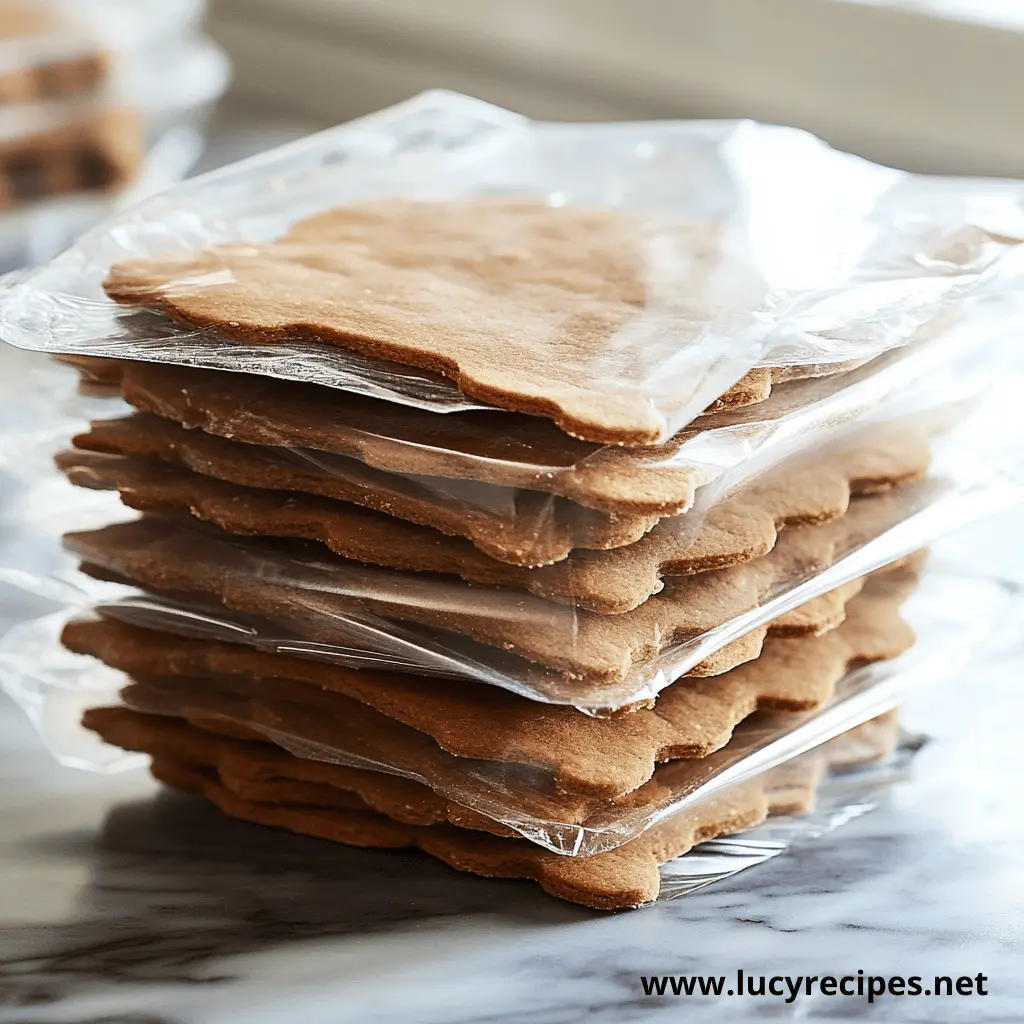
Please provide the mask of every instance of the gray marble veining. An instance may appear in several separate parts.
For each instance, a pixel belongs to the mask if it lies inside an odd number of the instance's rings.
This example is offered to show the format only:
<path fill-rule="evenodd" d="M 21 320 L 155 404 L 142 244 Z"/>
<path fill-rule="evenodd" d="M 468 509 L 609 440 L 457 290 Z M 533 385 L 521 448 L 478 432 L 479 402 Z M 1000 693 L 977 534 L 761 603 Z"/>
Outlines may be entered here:
<path fill-rule="evenodd" d="M 12 707 L 3 711 L 0 813 L 0 1022 L 173 1022 L 177 1024 L 275 1024 L 294 1021 L 556 1022 L 664 1019 L 741 1020 L 1020 1021 L 1024 1015 L 1024 821 L 1015 768 L 1020 748 L 1016 725 L 1024 709 L 1018 649 L 1010 643 L 999 656 L 941 690 L 923 692 L 908 711 L 909 722 L 934 736 L 883 806 L 827 837 L 697 894 L 630 913 L 600 915 L 551 900 L 530 884 L 489 881 L 458 874 L 415 854 L 351 850 L 225 820 L 196 799 L 161 792 L 141 773 L 103 777 L 56 767 Z M 985 974 L 989 996 L 930 998 L 884 997 L 872 1005 L 859 998 L 656 997 L 643 995 L 639 975 L 703 972 L 733 976 L 738 967 L 750 974 Z"/>

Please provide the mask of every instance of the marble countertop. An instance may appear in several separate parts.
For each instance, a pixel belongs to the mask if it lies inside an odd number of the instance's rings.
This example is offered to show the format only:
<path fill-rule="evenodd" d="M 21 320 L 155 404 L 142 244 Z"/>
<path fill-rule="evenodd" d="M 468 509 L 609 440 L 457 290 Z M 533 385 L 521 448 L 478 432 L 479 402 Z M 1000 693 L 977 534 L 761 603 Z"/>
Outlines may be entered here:
<path fill-rule="evenodd" d="M 1024 700 L 1020 632 L 1011 627 L 998 650 L 959 679 L 917 694 L 904 719 L 932 737 L 881 807 L 823 838 L 683 899 L 607 916 L 546 898 L 533 884 L 491 881 L 461 875 L 417 854 L 354 850 L 226 820 L 195 798 L 160 792 L 142 771 L 106 777 L 58 767 L 13 704 L 0 710 L 0 1023 L 333 1024 L 344 1021 L 557 1022 L 665 1019 L 748 1020 L 1020 1021 L 1024 1016 L 1024 818 L 1017 779 Z M 644 996 L 641 974 L 734 974 L 740 967 L 749 975 L 899 974 L 987 976 L 988 996 L 866 999 L 817 996 L 800 999 Z"/>

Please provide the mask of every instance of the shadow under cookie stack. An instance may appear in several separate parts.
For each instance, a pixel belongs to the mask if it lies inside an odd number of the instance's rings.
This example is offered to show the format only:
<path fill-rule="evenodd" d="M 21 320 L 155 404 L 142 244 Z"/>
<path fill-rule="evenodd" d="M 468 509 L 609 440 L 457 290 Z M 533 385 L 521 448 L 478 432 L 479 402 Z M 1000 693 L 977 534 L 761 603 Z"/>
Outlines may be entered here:
<path fill-rule="evenodd" d="M 913 652 L 917 622 L 901 613 L 928 585 L 921 548 L 951 525 L 933 513 L 955 499 L 940 457 L 970 414 L 973 379 L 956 368 L 965 313 L 941 324 L 924 317 L 895 343 L 834 358 L 757 355 L 723 366 L 711 334 L 722 234 L 688 221 L 500 196 L 449 200 L 365 199 L 302 215 L 270 241 L 219 241 L 108 262 L 103 289 L 138 344 L 65 354 L 91 386 L 121 395 L 131 411 L 93 422 L 56 461 L 78 487 L 115 491 L 138 516 L 64 539 L 88 576 L 133 589 L 67 621 L 63 645 L 124 675 L 119 704 L 89 709 L 83 723 L 109 744 L 150 755 L 157 780 L 201 795 L 232 817 L 355 846 L 420 849 L 461 871 L 537 882 L 552 895 L 597 908 L 636 907 L 659 897 L 661 866 L 706 840 L 810 809 L 819 783 L 839 767 L 886 756 L 896 742 L 900 667 Z"/>

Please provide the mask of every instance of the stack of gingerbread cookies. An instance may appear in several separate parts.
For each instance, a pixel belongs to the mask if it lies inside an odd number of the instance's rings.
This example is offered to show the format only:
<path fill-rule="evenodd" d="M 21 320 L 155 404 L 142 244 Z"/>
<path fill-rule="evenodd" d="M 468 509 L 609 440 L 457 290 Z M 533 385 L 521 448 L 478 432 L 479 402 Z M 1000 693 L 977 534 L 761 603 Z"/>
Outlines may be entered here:
<path fill-rule="evenodd" d="M 0 0 L 0 272 L 46 260 L 116 205 L 176 181 L 199 155 L 202 128 L 213 104 L 226 87 L 229 71 L 225 56 L 198 30 L 205 3 L 194 0 L 96 0 L 71 4 L 58 0 Z"/>
<path fill-rule="evenodd" d="M 144 148 L 139 116 L 127 109 L 113 110 L 91 105 L 92 98 L 101 94 L 111 73 L 111 58 L 100 39 L 60 9 L 31 0 L 1 0 L 0 5 L 0 47 L 6 55 L 0 75 L 0 212 L 42 197 L 81 192 L 112 191 L 124 186 L 134 174 Z"/>
<path fill-rule="evenodd" d="M 463 871 L 536 880 L 551 894 L 600 908 L 635 906 L 658 896 L 658 866 L 703 841 L 806 806 L 821 772 L 845 758 L 841 746 L 824 746 L 794 773 L 762 773 L 693 801 L 694 792 L 743 753 L 830 703 L 853 667 L 881 663 L 906 651 L 915 640 L 899 609 L 916 585 L 917 560 L 906 541 L 867 573 L 848 573 L 800 600 L 806 586 L 919 508 L 938 417 L 874 409 L 821 424 L 760 462 L 736 441 L 826 392 L 838 394 L 877 371 L 872 362 L 765 365 L 723 383 L 696 417 L 683 412 L 714 376 L 711 298 L 716 270 L 712 233 L 616 213 L 495 199 L 440 202 L 366 201 L 299 221 L 277 242 L 221 246 L 114 264 L 104 287 L 129 314 L 143 308 L 186 339 L 192 364 L 76 359 L 84 374 L 122 395 L 131 412 L 93 423 L 57 461 L 76 485 L 115 491 L 139 517 L 65 538 L 87 574 L 138 589 L 67 624 L 64 645 L 125 674 L 121 706 L 90 709 L 84 724 L 112 744 L 152 755 L 152 774 L 169 785 L 199 792 L 234 817 L 360 846 L 418 847 Z M 314 348 L 320 360 L 355 354 L 398 379 L 456 384 L 465 406 L 445 413 L 396 397 L 357 394 L 294 371 Z M 882 754 L 894 736 L 891 715 L 872 726 L 870 753 Z M 237 370 L 202 368 L 209 351 L 240 354 Z M 247 362 L 253 350 L 286 357 L 288 372 Z M 664 275 L 686 255 L 685 288 Z"/>

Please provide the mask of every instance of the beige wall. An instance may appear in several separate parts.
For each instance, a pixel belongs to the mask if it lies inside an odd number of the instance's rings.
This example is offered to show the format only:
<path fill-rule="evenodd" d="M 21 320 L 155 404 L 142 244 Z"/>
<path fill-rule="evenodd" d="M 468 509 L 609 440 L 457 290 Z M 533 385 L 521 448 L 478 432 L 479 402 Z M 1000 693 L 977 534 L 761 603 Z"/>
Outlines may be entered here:
<path fill-rule="evenodd" d="M 542 118 L 603 119 L 687 116 L 749 116 L 808 127 L 838 145 L 884 161 L 922 170 L 1024 175 L 1024 30 L 929 14 L 936 5 L 944 9 L 967 0 L 906 0 L 902 3 L 865 3 L 848 0 L 213 0 L 212 28 L 236 59 L 237 93 L 268 108 L 333 124 L 435 86 L 459 89 Z"/>

